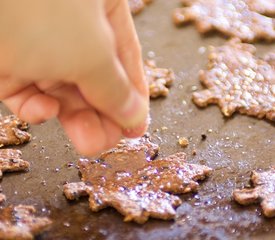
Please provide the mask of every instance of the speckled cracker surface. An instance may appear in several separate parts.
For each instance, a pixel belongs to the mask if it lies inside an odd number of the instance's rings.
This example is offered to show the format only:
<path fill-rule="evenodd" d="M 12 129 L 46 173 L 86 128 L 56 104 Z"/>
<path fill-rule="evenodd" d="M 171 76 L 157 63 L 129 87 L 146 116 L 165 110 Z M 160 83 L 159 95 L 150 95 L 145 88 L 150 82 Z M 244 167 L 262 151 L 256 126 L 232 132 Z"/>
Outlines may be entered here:
<path fill-rule="evenodd" d="M 254 188 L 237 189 L 233 192 L 233 196 L 235 201 L 242 205 L 247 205 L 255 203 L 260 203 L 263 210 L 264 215 L 267 217 L 275 217 L 275 166 L 269 170 L 262 172 L 253 171 L 251 177 L 252 187 Z"/>
<path fill-rule="evenodd" d="M 10 172 L 27 171 L 29 168 L 30 164 L 26 161 L 21 158 L 22 157 L 22 153 L 20 150 L 12 149 L 0 149 L 0 180 L 2 179 L 4 171 L 5 172 Z M 6 200 L 6 196 L 2 193 L 2 189 L 0 184 L 0 204 Z"/>
<path fill-rule="evenodd" d="M 71 183 L 64 185 L 64 194 L 68 199 L 73 200 L 81 196 L 89 196 L 90 207 L 92 211 L 98 211 L 109 206 L 114 208 L 125 216 L 124 221 L 134 221 L 141 224 L 147 221 L 151 217 L 166 220 L 173 219 L 176 214 L 175 208 L 181 204 L 180 198 L 174 194 L 186 193 L 196 191 L 199 185 L 196 181 L 205 179 L 210 173 L 211 169 L 206 166 L 186 163 L 186 157 L 185 153 L 180 153 L 158 160 L 152 160 L 155 154 L 147 154 L 153 151 L 148 148 L 140 147 L 140 143 L 145 142 L 142 140 L 135 143 L 124 143 L 123 151 L 123 155 L 121 155 L 120 145 L 107 154 L 101 155 L 96 161 L 85 159 L 80 160 L 79 166 L 83 182 L 75 183 Z M 120 166 L 119 168 L 117 162 Z"/>
<path fill-rule="evenodd" d="M 20 150 L 10 149 L 0 149 L 0 179 L 1 179 L 4 172 L 10 172 L 25 171 L 29 169 L 29 163 L 21 158 L 22 157 L 22 153 Z"/>
<path fill-rule="evenodd" d="M 34 215 L 36 211 L 33 206 L 20 205 L 16 206 L 10 206 L 0 210 L 0 240 L 32 240 L 37 235 L 41 233 L 47 229 L 51 225 L 51 221 L 46 217 L 37 217 Z"/>
<path fill-rule="evenodd" d="M 235 112 L 239 112 L 243 114 L 260 118 L 266 118 L 272 121 L 275 121 L 275 54 L 273 53 L 269 53 L 263 58 L 259 58 L 255 56 L 256 49 L 253 45 L 240 43 L 238 39 L 233 39 L 226 44 L 220 47 L 215 47 L 210 50 L 208 68 L 200 72 L 200 79 L 202 83 L 207 89 L 193 93 L 193 100 L 195 104 L 201 107 L 204 107 L 210 104 L 218 104 L 225 116 L 230 116 Z"/>
<path fill-rule="evenodd" d="M 17 145 L 25 143 L 30 141 L 31 137 L 31 135 L 27 132 L 26 131 L 28 128 L 28 124 L 20 119 L 13 115 L 8 115 L 10 116 L 0 116 L 0 147 L 4 146 L 13 145 Z"/>
<path fill-rule="evenodd" d="M 248 4 L 250 8 L 251 9 L 257 12 L 265 15 L 274 16 L 275 14 L 275 0 L 247 0 Z"/>
<path fill-rule="evenodd" d="M 250 0 L 181 0 L 185 7 L 176 9 L 174 12 L 173 17 L 175 24 L 180 25 L 190 22 L 194 22 L 199 32 L 204 33 L 214 30 L 219 31 L 229 37 L 237 37 L 243 41 L 252 42 L 259 39 L 264 40 L 271 41 L 275 40 L 275 21 L 273 18 L 266 16 L 260 13 L 266 13 L 274 11 L 274 3 L 272 4 L 266 0 L 262 4 L 262 1 Z M 273 9 L 270 10 L 270 5 Z"/>

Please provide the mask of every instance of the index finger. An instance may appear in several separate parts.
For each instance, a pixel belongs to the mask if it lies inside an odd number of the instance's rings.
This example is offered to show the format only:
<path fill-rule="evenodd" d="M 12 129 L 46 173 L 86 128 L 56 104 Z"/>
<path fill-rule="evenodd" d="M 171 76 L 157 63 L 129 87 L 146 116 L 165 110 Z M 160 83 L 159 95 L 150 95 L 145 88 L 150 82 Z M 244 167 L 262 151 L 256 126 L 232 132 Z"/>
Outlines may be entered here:
<path fill-rule="evenodd" d="M 137 34 L 135 28 L 132 17 L 127 0 L 119 0 L 115 1 L 111 0 L 107 0 L 107 16 L 110 24 L 113 30 L 115 37 L 118 57 L 129 79 L 136 88 L 142 95 L 146 97 L 149 106 L 149 97 L 148 84 L 145 78 L 143 67 L 141 48 Z M 138 137 L 146 131 L 148 122 L 145 122 L 144 124 L 135 129 L 127 130 L 123 132 L 126 137 Z"/>
<path fill-rule="evenodd" d="M 110 24 L 113 30 L 115 36 L 118 56 L 130 80 L 142 95 L 146 96 L 149 102 L 148 87 L 144 75 L 142 58 L 141 49 L 138 37 L 135 28 L 127 0 L 119 0 L 115 1 L 111 0 L 107 0 L 107 16 Z"/>

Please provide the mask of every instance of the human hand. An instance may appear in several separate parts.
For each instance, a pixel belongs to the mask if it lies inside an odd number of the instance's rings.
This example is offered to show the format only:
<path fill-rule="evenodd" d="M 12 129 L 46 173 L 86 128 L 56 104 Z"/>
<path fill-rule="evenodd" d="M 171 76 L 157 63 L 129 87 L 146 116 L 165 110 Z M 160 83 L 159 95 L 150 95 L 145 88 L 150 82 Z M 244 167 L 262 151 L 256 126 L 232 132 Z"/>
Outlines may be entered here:
<path fill-rule="evenodd" d="M 86 155 L 93 155 L 116 144 L 122 135 L 129 137 L 136 137 L 142 134 L 146 129 L 146 119 L 148 111 L 148 95 L 143 73 L 140 48 L 126 0 L 92 0 L 88 1 L 68 0 L 49 0 L 45 1 L 29 0 L 22 1 L 12 0 L 1 0 L 0 5 L 0 99 L 16 114 L 22 119 L 31 123 L 38 123 L 57 116 L 65 130 L 79 152 Z"/>

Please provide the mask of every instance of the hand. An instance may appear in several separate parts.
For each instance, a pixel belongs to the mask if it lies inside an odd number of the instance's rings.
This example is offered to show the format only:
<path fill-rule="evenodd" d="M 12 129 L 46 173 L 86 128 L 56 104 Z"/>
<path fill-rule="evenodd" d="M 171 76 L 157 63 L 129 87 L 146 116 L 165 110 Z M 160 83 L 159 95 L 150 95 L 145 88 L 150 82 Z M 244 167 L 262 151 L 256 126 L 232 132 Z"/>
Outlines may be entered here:
<path fill-rule="evenodd" d="M 93 155 L 116 144 L 123 135 L 127 137 L 136 137 L 142 135 L 146 128 L 146 119 L 148 111 L 148 95 L 143 73 L 140 47 L 126 0 L 92 0 L 88 1 L 70 0 L 49 0 L 45 1 L 29 0 L 22 1 L 12 0 L 1 0 L 0 8 L 0 99 L 16 114 L 22 119 L 31 123 L 38 123 L 57 116 L 65 130 L 79 152 L 86 155 Z"/>

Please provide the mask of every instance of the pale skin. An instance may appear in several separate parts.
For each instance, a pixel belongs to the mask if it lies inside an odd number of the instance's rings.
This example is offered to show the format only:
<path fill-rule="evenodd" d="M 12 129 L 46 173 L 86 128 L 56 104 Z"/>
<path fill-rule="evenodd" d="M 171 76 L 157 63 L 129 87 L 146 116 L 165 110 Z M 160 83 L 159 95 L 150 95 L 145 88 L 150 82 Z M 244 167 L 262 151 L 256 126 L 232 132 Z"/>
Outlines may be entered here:
<path fill-rule="evenodd" d="M 115 145 L 122 136 L 131 137 L 137 137 L 143 134 L 146 129 L 146 119 L 148 112 L 148 93 L 143 73 L 141 53 L 139 43 L 128 6 L 128 0 L 26 0 L 22 1 L 14 0 L 0 0 L 0 99 L 16 114 L 22 119 L 31 123 L 39 123 L 55 117 L 59 119 L 67 134 L 79 152 L 85 155 L 94 155 Z"/>

